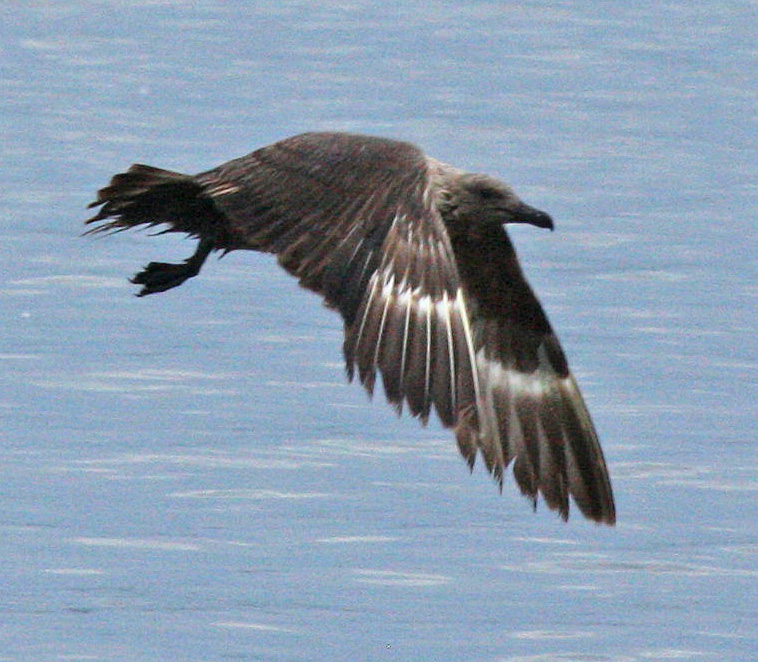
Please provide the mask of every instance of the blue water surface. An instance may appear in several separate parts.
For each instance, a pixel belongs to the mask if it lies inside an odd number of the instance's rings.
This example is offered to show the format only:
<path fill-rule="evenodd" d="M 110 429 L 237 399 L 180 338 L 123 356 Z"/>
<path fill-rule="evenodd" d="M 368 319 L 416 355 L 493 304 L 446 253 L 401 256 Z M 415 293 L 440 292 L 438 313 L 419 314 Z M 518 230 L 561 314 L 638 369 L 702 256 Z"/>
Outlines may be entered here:
<path fill-rule="evenodd" d="M 64 0 L 6 4 L 0 9 L 2 170 L 0 222 L 0 661 L 109 661 L 630 662 L 654 660 L 744 662 L 758 657 L 758 233 L 756 229 L 756 3 L 751 1 L 659 2 L 271 2 Z M 201 277 L 163 295 L 138 300 L 126 278 L 150 260 L 181 260 L 194 250 L 189 240 L 134 232 L 107 238 L 79 237 L 94 191 L 134 161 L 195 173 L 289 135 L 312 128 L 358 131 L 412 140 L 438 159 L 506 179 L 529 202 L 555 216 L 557 232 L 512 229 L 526 271 L 557 329 L 596 420 L 614 482 L 620 522 L 611 530 L 573 517 L 566 526 L 541 505 L 535 514 L 509 481 L 501 497 L 481 466 L 470 477 L 450 434 L 434 421 L 425 429 L 346 382 L 341 356 L 341 322 L 266 256 L 242 251 L 208 263 Z"/>

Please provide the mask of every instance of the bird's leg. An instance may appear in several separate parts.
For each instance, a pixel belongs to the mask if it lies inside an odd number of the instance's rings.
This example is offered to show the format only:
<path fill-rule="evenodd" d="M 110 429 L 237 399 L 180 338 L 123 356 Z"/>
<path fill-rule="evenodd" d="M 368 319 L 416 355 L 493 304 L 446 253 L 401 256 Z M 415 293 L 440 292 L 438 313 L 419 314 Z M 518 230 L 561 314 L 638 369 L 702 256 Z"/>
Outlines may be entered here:
<path fill-rule="evenodd" d="M 152 262 L 130 280 L 135 284 L 144 285 L 137 296 L 142 296 L 165 291 L 180 285 L 186 280 L 197 275 L 207 257 L 214 248 L 213 242 L 206 239 L 201 239 L 193 255 L 179 264 Z"/>

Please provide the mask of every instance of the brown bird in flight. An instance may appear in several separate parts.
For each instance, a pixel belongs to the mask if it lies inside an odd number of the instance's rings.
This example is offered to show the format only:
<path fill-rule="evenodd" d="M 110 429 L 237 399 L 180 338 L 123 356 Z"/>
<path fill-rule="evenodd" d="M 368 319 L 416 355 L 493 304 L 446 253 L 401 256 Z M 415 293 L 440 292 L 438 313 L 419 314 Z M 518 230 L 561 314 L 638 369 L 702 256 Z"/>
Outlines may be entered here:
<path fill-rule="evenodd" d="M 166 291 L 197 275 L 211 251 L 254 250 L 277 254 L 279 263 L 305 287 L 321 294 L 344 317 L 344 353 L 349 379 L 356 373 L 370 394 L 379 370 L 387 399 L 400 411 L 404 405 L 425 424 L 433 407 L 444 426 L 454 428 L 460 452 L 472 468 L 478 450 L 501 488 L 504 470 L 511 462 L 518 487 L 536 506 L 538 493 L 567 520 L 570 495 L 586 518 L 608 524 L 615 523 L 615 507 L 608 472 L 594 426 L 564 354 L 543 309 L 526 281 L 504 224 L 523 223 L 553 229 L 552 217 L 522 202 L 509 186 L 487 175 L 467 173 L 429 157 L 411 143 L 346 133 L 305 133 L 267 146 L 201 174 L 187 175 L 138 164 L 115 176 L 89 207 L 101 207 L 87 223 L 99 223 L 90 233 L 117 231 L 140 225 L 166 225 L 165 232 L 181 232 L 200 239 L 195 253 L 181 264 L 151 262 L 131 280 L 142 287 L 139 296 Z"/>

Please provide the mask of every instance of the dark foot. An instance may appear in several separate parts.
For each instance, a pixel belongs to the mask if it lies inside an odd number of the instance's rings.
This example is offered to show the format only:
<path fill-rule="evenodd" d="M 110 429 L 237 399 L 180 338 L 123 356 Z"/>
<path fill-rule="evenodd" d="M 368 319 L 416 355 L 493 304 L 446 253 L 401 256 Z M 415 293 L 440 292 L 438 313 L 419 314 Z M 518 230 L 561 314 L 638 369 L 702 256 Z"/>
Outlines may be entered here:
<path fill-rule="evenodd" d="M 186 262 L 179 264 L 156 262 L 151 262 L 140 272 L 133 277 L 130 282 L 143 286 L 137 296 L 143 296 L 168 290 L 178 286 L 198 273 L 198 269 L 193 265 Z"/>
<path fill-rule="evenodd" d="M 144 286 L 137 296 L 143 296 L 168 290 L 178 286 L 188 279 L 198 274 L 206 258 L 214 248 L 213 241 L 203 239 L 198 244 L 196 251 L 190 258 L 179 264 L 156 262 L 151 262 L 131 279 L 132 283 Z"/>

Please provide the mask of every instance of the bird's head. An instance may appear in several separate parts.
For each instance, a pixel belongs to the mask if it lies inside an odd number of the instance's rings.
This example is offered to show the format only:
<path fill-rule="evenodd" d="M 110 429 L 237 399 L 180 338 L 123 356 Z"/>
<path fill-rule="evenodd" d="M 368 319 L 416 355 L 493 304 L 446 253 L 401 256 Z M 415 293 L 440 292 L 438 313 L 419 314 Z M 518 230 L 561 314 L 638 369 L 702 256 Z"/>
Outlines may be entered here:
<path fill-rule="evenodd" d="M 542 228 L 554 229 L 552 218 L 546 213 L 524 203 L 508 185 L 488 175 L 471 173 L 463 173 L 457 179 L 449 197 L 450 204 L 456 207 L 449 210 L 463 221 L 471 223 L 526 223 Z"/>

